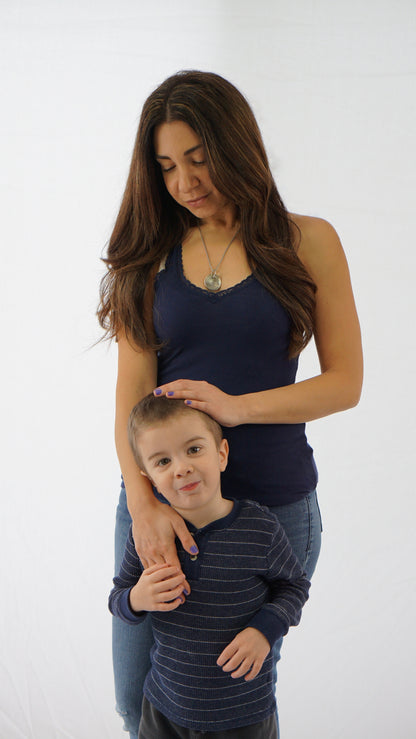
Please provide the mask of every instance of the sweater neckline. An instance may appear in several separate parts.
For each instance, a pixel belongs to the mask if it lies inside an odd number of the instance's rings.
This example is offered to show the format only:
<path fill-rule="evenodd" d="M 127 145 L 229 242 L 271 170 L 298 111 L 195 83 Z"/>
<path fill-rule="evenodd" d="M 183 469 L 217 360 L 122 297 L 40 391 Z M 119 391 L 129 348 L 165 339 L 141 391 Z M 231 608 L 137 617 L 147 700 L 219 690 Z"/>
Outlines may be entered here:
<path fill-rule="evenodd" d="M 185 519 L 186 524 L 191 534 L 204 534 L 229 527 L 235 520 L 241 508 L 242 501 L 234 498 L 226 498 L 233 502 L 233 508 L 227 515 L 219 519 L 214 520 L 202 528 L 198 528 Z"/>

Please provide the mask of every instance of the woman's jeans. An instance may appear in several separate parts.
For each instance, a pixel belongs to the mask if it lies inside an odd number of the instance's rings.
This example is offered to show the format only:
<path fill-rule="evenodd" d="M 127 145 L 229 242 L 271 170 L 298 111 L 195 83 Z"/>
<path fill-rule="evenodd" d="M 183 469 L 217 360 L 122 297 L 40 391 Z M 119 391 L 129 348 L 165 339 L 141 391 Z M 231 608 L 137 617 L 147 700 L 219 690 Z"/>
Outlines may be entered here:
<path fill-rule="evenodd" d="M 135 625 L 128 625 L 113 616 L 113 661 L 117 710 L 124 719 L 124 729 L 130 733 L 130 739 L 137 739 L 141 713 L 143 686 L 146 675 L 150 668 L 150 652 L 153 640 L 149 615 L 145 621 Z M 309 580 L 312 576 L 319 556 L 321 540 L 321 519 L 316 495 L 314 491 L 300 501 L 284 506 L 269 507 L 272 512 L 276 514 L 288 537 L 293 549 Z M 122 487 L 117 509 L 115 539 L 115 573 L 118 574 L 124 553 L 125 545 L 131 521 L 127 508 L 125 491 Z M 280 657 L 282 638 L 276 644 L 273 650 L 276 664 Z M 275 678 L 277 681 L 277 671 L 275 667 Z"/>

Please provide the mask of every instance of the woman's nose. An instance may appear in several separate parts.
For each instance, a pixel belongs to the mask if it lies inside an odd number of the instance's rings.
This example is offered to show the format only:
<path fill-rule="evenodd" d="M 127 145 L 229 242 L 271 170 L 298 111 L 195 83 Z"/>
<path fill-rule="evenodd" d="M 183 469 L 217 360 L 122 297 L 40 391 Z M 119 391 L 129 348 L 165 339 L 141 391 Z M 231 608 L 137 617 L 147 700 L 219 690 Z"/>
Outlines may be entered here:
<path fill-rule="evenodd" d="M 179 188 L 182 193 L 187 193 L 194 189 L 199 183 L 198 177 L 192 172 L 185 168 L 180 170 L 178 174 L 178 184 Z"/>

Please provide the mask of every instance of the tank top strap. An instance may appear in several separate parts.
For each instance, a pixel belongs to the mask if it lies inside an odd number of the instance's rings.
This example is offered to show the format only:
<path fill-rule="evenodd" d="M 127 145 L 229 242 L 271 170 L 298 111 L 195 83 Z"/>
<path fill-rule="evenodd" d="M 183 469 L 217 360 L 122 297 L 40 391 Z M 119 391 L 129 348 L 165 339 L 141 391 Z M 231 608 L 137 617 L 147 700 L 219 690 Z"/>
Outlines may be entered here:
<path fill-rule="evenodd" d="M 182 249 L 181 244 L 177 244 L 169 253 L 166 259 L 165 268 L 166 270 L 173 269 L 175 270 L 177 274 L 180 274 L 180 269 L 181 251 Z"/>

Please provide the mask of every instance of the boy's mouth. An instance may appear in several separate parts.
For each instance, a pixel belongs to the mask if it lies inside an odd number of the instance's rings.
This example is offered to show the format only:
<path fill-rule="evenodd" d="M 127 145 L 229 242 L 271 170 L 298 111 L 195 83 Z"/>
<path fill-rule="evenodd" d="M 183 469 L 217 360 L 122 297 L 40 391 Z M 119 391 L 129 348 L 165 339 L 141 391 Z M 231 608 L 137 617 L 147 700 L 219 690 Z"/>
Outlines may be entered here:
<path fill-rule="evenodd" d="M 191 482 L 184 486 L 179 489 L 182 492 L 190 492 L 194 490 L 199 484 L 199 481 L 195 481 L 197 482 Z"/>

